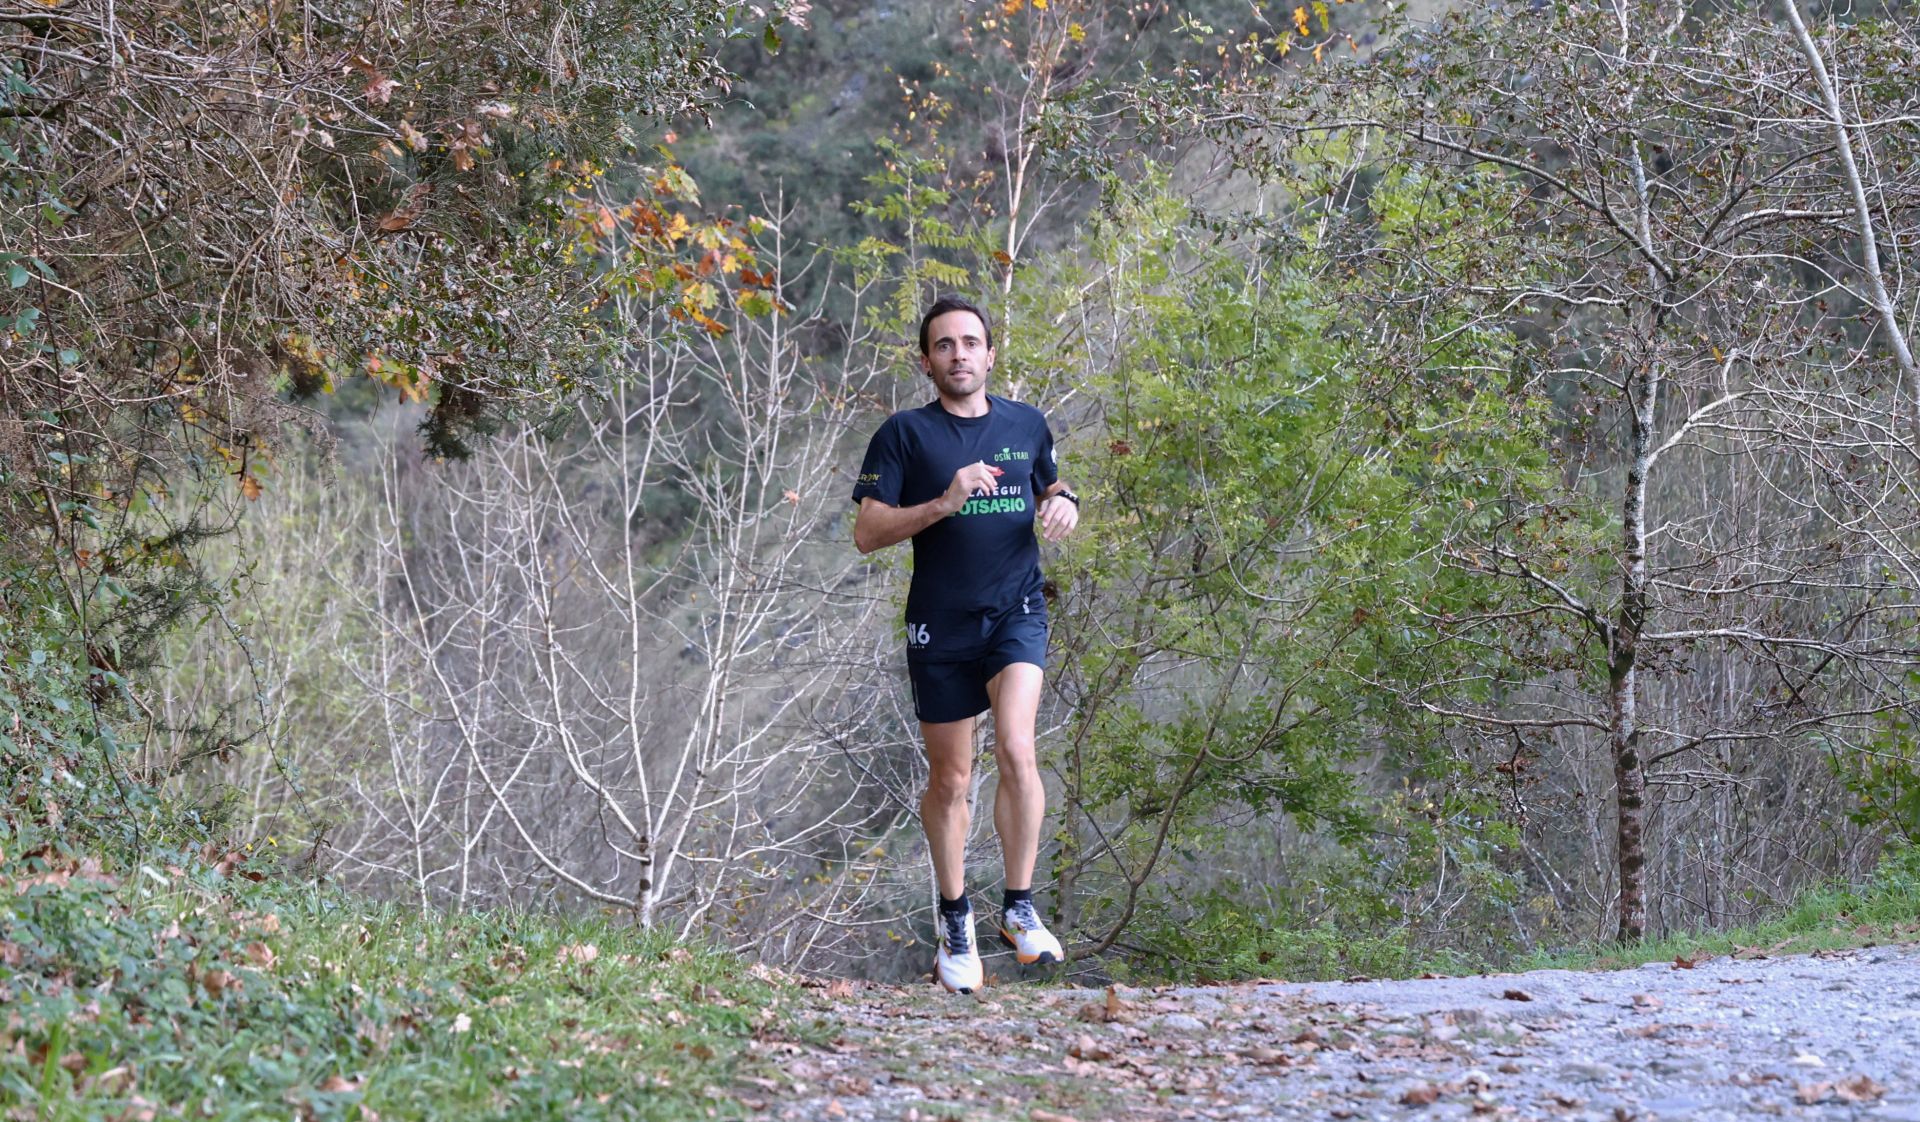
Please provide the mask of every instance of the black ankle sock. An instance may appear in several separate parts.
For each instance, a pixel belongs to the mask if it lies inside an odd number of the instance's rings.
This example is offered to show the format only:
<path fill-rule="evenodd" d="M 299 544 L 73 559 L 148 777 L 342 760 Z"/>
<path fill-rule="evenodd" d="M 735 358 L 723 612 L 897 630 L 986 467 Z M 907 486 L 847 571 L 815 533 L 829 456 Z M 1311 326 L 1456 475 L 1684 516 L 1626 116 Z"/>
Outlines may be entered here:
<path fill-rule="evenodd" d="M 939 897 L 939 910 L 944 914 L 962 914 L 971 910 L 964 892 L 960 897 L 950 900 L 943 896 Z"/>
<path fill-rule="evenodd" d="M 1008 889 L 1003 890 L 1003 911 L 1011 909 L 1017 904 L 1023 902 L 1031 903 L 1034 897 L 1031 888 L 1018 890 Z"/>

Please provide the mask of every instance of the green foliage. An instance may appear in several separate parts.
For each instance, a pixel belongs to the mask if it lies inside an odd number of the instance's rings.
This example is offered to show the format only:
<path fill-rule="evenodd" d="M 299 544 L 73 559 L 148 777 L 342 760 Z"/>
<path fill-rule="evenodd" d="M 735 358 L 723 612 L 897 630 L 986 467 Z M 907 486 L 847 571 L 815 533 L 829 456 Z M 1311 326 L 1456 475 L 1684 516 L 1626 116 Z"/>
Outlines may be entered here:
<path fill-rule="evenodd" d="M 1515 960 L 1510 969 L 1562 969 L 1625 968 L 1682 957 L 1744 953 L 1791 954 L 1910 941 L 1920 936 L 1920 846 L 1900 841 L 1887 847 L 1873 873 L 1863 883 L 1829 880 L 1807 889 L 1772 920 L 1725 930 L 1688 931 L 1630 944 L 1607 943 L 1535 953 Z"/>
<path fill-rule="evenodd" d="M 1092 242 L 1103 270 L 1079 316 L 1046 307 L 1022 311 L 1024 322 L 1099 317 L 1087 333 L 1116 340 L 1112 353 L 1085 363 L 1081 383 L 1106 405 L 1097 442 L 1074 449 L 1070 471 L 1098 509 L 1068 563 L 1052 570 L 1072 585 L 1063 627 L 1080 704 L 1067 797 L 1098 838 L 1065 832 L 1058 867 L 1088 890 L 1086 923 L 1125 924 L 1161 855 L 1201 838 L 1227 815 L 1284 813 L 1304 831 L 1357 850 L 1383 829 L 1400 837 L 1394 875 L 1377 884 L 1376 898 L 1405 901 L 1450 864 L 1485 869 L 1487 885 L 1503 884 L 1494 857 L 1513 837 L 1472 768 L 1450 754 L 1430 715 L 1398 703 L 1383 683 L 1397 674 L 1453 658 L 1435 624 L 1482 593 L 1437 562 L 1459 537 L 1510 519 L 1551 487 L 1544 408 L 1507 388 L 1514 344 L 1501 330 L 1462 322 L 1414 365 L 1394 365 L 1342 330 L 1342 287 L 1306 247 L 1216 239 L 1191 225 L 1186 209 L 1150 176 L 1142 186 L 1116 184 Z M 1361 777 L 1414 782 L 1419 814 Z M 1380 185 L 1382 199 L 1420 186 L 1400 176 Z M 1460 201 L 1456 221 L 1477 214 L 1473 200 Z"/>
<path fill-rule="evenodd" d="M 1895 709 L 1884 716 L 1881 731 L 1873 741 L 1874 751 L 1861 753 L 1836 753 L 1829 757 L 1834 768 L 1859 801 L 1851 815 L 1858 824 L 1882 825 L 1893 830 L 1909 844 L 1920 843 L 1920 741 L 1916 740 L 1913 720 L 1903 710 Z M 1920 687 L 1920 674 L 1913 674 L 1909 679 Z"/>
<path fill-rule="evenodd" d="M 1150 949 L 1128 972 L 1128 976 L 1200 983 L 1237 979 L 1278 978 L 1293 981 L 1337 980 L 1353 977 L 1406 977 L 1459 970 L 1465 963 L 1456 957 L 1421 951 L 1405 928 L 1355 928 L 1333 918 L 1305 922 L 1291 909 L 1253 910 L 1243 901 L 1227 895 L 1214 895 L 1198 901 L 1187 901 L 1180 919 L 1140 923 L 1138 933 Z"/>
<path fill-rule="evenodd" d="M 279 880 L 274 838 L 258 853 L 228 850 L 204 815 L 127 779 L 113 726 L 95 716 L 101 676 L 61 631 L 57 614 L 16 603 L 0 617 L 0 1001 L 0 1102 L 48 1120 L 132 1116 L 159 1109 L 240 1120 L 290 1110 L 311 1118 L 429 1117 L 682 1119 L 707 1113 L 707 1091 L 729 1081 L 753 1032 L 778 1023 L 783 987 L 770 975 L 752 976 L 736 958 L 601 921 L 499 912 L 441 917 Z"/>
<path fill-rule="evenodd" d="M 749 976 L 738 959 L 598 922 L 488 912 L 446 918 L 247 879 L 252 861 L 212 860 L 104 871 L 84 863 L 64 880 L 29 882 L 6 908 L 13 978 L 6 986 L 15 1047 L 0 1058 L 0 1096 L 61 1118 L 157 1103 L 209 1117 L 247 1118 L 289 1103 L 316 1118 L 419 1117 L 680 1119 L 704 1113 L 703 1092 L 734 1072 L 749 1036 L 778 1017 L 779 987 Z"/>

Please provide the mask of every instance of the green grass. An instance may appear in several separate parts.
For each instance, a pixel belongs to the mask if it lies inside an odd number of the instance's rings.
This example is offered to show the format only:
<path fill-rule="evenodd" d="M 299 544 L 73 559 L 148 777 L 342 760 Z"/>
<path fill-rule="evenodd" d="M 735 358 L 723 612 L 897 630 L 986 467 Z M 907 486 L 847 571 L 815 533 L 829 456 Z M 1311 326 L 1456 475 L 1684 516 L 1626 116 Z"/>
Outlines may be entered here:
<path fill-rule="evenodd" d="M 604 922 L 505 912 L 439 915 L 246 877 L 245 863 L 222 874 L 218 861 L 102 870 L 53 849 L 23 857 L 20 833 L 0 828 L 0 1004 L 0 1115 L 53 1120 L 160 1117 L 341 1119 L 488 1118 L 541 1119 L 684 1119 L 740 1116 L 742 1110 L 721 1091 L 746 1064 L 755 1032 L 780 1034 L 796 998 L 790 985 L 727 955 Z"/>
<path fill-rule="evenodd" d="M 1492 953 L 1483 957 L 1421 946 L 1408 929 L 1366 925 L 1355 928 L 1337 922 L 1299 923 L 1283 913 L 1244 910 L 1231 899 L 1209 899 L 1199 915 L 1173 922 L 1141 925 L 1145 936 L 1134 960 L 1110 965 L 1109 973 L 1120 980 L 1136 982 L 1199 982 L 1266 977 L 1312 982 L 1350 977 L 1407 978 L 1425 974 L 1456 975 L 1492 970 L 1629 968 L 1650 962 L 1738 953 L 1793 954 L 1920 939 L 1920 846 L 1890 845 L 1873 875 L 1862 885 L 1829 882 L 1810 889 L 1770 920 L 1727 930 L 1682 932 L 1631 944 L 1595 942 L 1528 954 Z"/>
<path fill-rule="evenodd" d="M 1506 968 L 1517 970 L 1553 968 L 1576 969 L 1622 969 L 1658 961 L 1740 953 L 1791 954 L 1920 940 L 1920 846 L 1897 844 L 1888 848 L 1873 875 L 1862 885 L 1831 882 L 1811 888 L 1774 919 L 1723 931 L 1684 932 L 1630 944 L 1606 943 L 1528 956 Z"/>
<path fill-rule="evenodd" d="M 604 920 L 507 911 L 436 914 L 285 881 L 265 862 L 221 846 L 220 806 L 165 795 L 128 774 L 114 724 L 93 720 L 84 651 L 52 627 L 21 623 L 0 573 L 0 1120 L 139 1122 L 154 1118 L 339 1120 L 456 1119 L 683 1120 L 745 1116 L 727 1089 L 764 1064 L 753 1043 L 797 1032 L 797 986 L 728 955 Z"/>

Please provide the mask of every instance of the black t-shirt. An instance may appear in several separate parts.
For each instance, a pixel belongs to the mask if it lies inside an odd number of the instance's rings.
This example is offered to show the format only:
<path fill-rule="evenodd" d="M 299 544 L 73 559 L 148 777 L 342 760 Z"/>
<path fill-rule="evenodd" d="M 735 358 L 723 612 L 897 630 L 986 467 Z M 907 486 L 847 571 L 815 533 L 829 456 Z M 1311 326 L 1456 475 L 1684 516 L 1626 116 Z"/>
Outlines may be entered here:
<path fill-rule="evenodd" d="M 1033 407 L 989 394 L 989 411 L 978 418 L 950 414 L 938 401 L 891 415 L 871 439 L 852 498 L 856 505 L 867 496 L 899 509 L 919 505 L 945 493 L 957 469 L 977 460 L 1002 470 L 993 495 L 974 495 L 961 511 L 923 529 L 913 537 L 914 572 L 907 602 L 910 652 L 928 658 L 966 658 L 1006 612 L 1043 612 L 1038 544 L 1034 529 L 1038 497 L 1058 479 L 1053 440 L 1043 413 Z"/>

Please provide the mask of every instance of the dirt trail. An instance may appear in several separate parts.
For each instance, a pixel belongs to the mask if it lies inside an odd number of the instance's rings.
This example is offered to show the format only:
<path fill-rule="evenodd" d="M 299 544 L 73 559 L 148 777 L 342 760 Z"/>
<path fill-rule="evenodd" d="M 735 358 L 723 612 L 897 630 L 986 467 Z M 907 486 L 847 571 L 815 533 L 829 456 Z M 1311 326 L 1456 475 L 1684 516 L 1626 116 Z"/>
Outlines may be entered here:
<path fill-rule="evenodd" d="M 1920 946 L 1907 945 L 1783 958 L 1722 958 L 1614 972 L 1552 971 L 1434 980 L 1096 990 L 1001 984 L 969 999 L 935 989 L 836 982 L 813 991 L 830 1045 L 761 1044 L 781 1074 L 737 1089 L 746 1118 L 901 1122 L 1226 1119 L 1406 1120 L 1537 1119 L 1601 1122 L 1796 1118 L 1920 1122 Z"/>

